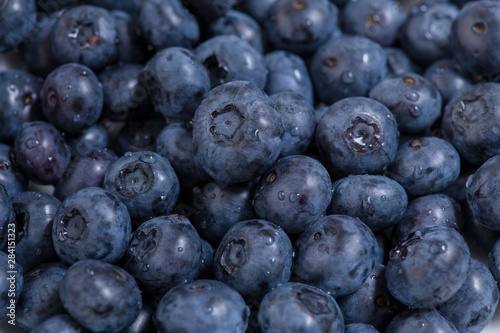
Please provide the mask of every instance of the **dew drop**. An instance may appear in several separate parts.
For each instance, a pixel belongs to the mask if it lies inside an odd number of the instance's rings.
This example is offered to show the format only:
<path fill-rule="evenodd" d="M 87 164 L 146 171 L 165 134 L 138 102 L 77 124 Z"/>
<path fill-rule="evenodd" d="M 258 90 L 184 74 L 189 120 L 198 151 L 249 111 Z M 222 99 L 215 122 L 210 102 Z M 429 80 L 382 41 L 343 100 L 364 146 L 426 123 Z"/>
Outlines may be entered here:
<path fill-rule="evenodd" d="M 299 136 L 300 132 L 299 127 L 295 126 L 291 128 L 290 131 L 290 135 L 293 136 Z"/>
<path fill-rule="evenodd" d="M 259 230 L 259 235 L 263 237 L 265 244 L 269 246 L 274 244 L 275 240 L 275 238 L 273 234 L 268 230 L 261 230 L 260 232 Z"/>
<path fill-rule="evenodd" d="M 25 143 L 26 148 L 29 149 L 33 149 L 39 146 L 40 145 L 40 141 L 34 138 L 28 138 Z"/>
<path fill-rule="evenodd" d="M 413 102 L 418 101 L 419 97 L 420 97 L 418 93 L 413 91 L 409 91 L 407 92 L 406 92 L 405 96 L 408 100 L 413 101 Z"/>
<path fill-rule="evenodd" d="M 346 71 L 342 73 L 341 79 L 344 83 L 349 84 L 355 83 L 354 82 L 354 74 L 350 71 Z"/>
<path fill-rule="evenodd" d="M 213 312 L 213 308 L 209 306 L 209 307 L 206 308 L 206 313 L 209 314 Z"/>
<path fill-rule="evenodd" d="M 145 272 L 149 271 L 149 265 L 145 264 L 147 265 L 143 265 L 142 267 L 142 271 Z"/>
<path fill-rule="evenodd" d="M 271 273 L 270 271 L 266 271 L 265 273 L 265 277 L 270 277 Z"/>
<path fill-rule="evenodd" d="M 86 76 L 87 74 L 87 70 L 86 72 L 85 70 L 81 72 L 82 77 L 83 76 Z"/>
<path fill-rule="evenodd" d="M 69 95 L 66 94 L 61 97 L 61 101 L 66 102 L 68 100 L 69 96 Z"/>
<path fill-rule="evenodd" d="M 95 274 L 96 273 L 92 270 L 89 270 L 88 272 L 90 276 L 94 276 Z"/>
<path fill-rule="evenodd" d="M 385 195 L 382 195 L 380 199 L 383 201 L 385 201 L 387 199 Z"/>
<path fill-rule="evenodd" d="M 78 114 L 77 114 L 73 117 L 73 121 L 75 122 L 79 122 L 81 120 L 81 116 Z"/>
<path fill-rule="evenodd" d="M 408 110 L 411 116 L 416 117 L 422 116 L 421 115 L 422 113 L 420 109 L 417 105 L 412 105 L 408 107 Z"/>
<path fill-rule="evenodd" d="M 242 207 L 239 206 L 235 207 L 234 212 L 236 213 L 240 213 L 242 209 L 240 208 Z"/>
<path fill-rule="evenodd" d="M 127 152 L 123 155 L 126 157 L 130 157 L 134 154 L 131 152 Z"/>
<path fill-rule="evenodd" d="M 167 196 L 163 195 L 161 197 L 160 195 L 160 200 L 162 200 L 163 201 L 167 199 Z"/>
<path fill-rule="evenodd" d="M 143 162 L 150 164 L 154 164 L 156 162 L 156 158 L 153 154 L 149 153 L 145 153 L 141 155 L 139 159 Z"/>
<path fill-rule="evenodd" d="M 278 199 L 282 201 L 283 199 L 284 201 L 285 196 L 285 192 L 283 191 L 279 191 L 278 194 Z"/>
<path fill-rule="evenodd" d="M 294 203 L 299 199 L 300 195 L 299 193 L 291 193 L 289 196 L 289 201 L 292 203 Z"/>
<path fill-rule="evenodd" d="M 275 266 L 276 262 L 276 260 L 274 257 L 270 259 L 270 264 L 271 266 Z"/>
<path fill-rule="evenodd" d="M 52 155 L 51 157 L 50 155 L 47 159 L 49 160 L 47 161 L 52 161 L 53 159 Z"/>
<path fill-rule="evenodd" d="M 182 247 L 178 247 L 177 250 L 179 252 L 183 252 L 183 248 Z"/>

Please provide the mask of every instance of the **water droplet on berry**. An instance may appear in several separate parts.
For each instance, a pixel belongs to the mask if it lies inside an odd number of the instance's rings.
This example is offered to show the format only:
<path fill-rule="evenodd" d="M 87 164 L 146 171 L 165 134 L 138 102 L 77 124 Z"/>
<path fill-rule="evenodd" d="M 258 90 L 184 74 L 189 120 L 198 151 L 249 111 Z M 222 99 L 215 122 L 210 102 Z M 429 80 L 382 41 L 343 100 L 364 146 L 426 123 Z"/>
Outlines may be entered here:
<path fill-rule="evenodd" d="M 294 203 L 299 199 L 300 195 L 299 193 L 291 193 L 289 196 L 289 201 L 292 203 Z"/>
<path fill-rule="evenodd" d="M 126 157 L 131 157 L 133 155 L 132 152 L 127 152 L 123 155 Z"/>
<path fill-rule="evenodd" d="M 300 132 L 299 128 L 296 126 L 295 126 L 291 128 L 290 131 L 290 135 L 293 136 L 299 136 Z"/>
<path fill-rule="evenodd" d="M 25 143 L 26 148 L 29 149 L 33 149 L 39 146 L 40 145 L 40 141 L 35 138 L 28 138 Z"/>
<path fill-rule="evenodd" d="M 380 199 L 383 201 L 385 201 L 387 199 L 385 195 L 382 195 Z"/>
<path fill-rule="evenodd" d="M 147 265 L 143 265 L 142 267 L 142 271 L 145 272 L 149 271 L 149 268 L 150 266 L 146 264 Z"/>
<path fill-rule="evenodd" d="M 179 252 L 183 252 L 183 247 L 178 247 L 177 250 Z"/>
<path fill-rule="evenodd" d="M 265 273 L 265 277 L 270 277 L 271 273 L 270 271 L 266 271 Z"/>
<path fill-rule="evenodd" d="M 285 196 L 285 192 L 283 191 L 279 191 L 278 194 L 278 199 L 280 200 L 284 200 Z"/>
<path fill-rule="evenodd" d="M 416 117 L 422 116 L 421 115 L 422 113 L 420 109 L 417 105 L 412 105 L 408 107 L 408 110 L 411 116 Z"/>
<path fill-rule="evenodd" d="M 342 73 L 341 79 L 344 83 L 349 84 L 355 83 L 354 82 L 354 74 L 350 71 L 346 71 Z"/>
<path fill-rule="evenodd" d="M 50 155 L 47 159 L 48 161 L 52 161 L 53 159 L 52 155 L 51 157 Z"/>
<path fill-rule="evenodd" d="M 154 164 L 156 162 L 156 158 L 153 154 L 149 153 L 143 153 L 139 158 L 141 161 L 150 164 Z"/>
<path fill-rule="evenodd" d="M 68 100 L 69 96 L 69 95 L 66 94 L 61 97 L 61 101 L 66 102 Z"/>
<path fill-rule="evenodd" d="M 408 100 L 413 101 L 413 102 L 418 101 L 419 97 L 420 97 L 418 93 L 413 91 L 409 91 L 407 92 L 406 92 L 405 96 Z"/>
<path fill-rule="evenodd" d="M 239 206 L 235 207 L 234 212 L 236 213 L 240 213 L 242 209 L 240 208 L 242 207 Z"/>
<path fill-rule="evenodd" d="M 209 307 L 206 308 L 206 313 L 209 314 L 213 312 L 213 308 L 209 306 Z"/>

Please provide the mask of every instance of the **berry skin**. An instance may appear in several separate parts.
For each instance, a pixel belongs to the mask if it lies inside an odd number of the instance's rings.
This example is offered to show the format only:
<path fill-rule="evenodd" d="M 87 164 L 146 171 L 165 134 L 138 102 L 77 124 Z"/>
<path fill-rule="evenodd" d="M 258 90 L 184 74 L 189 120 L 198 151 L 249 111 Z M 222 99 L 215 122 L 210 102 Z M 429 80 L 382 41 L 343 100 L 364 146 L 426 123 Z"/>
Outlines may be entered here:
<path fill-rule="evenodd" d="M 234 81 L 219 86 L 211 90 L 196 111 L 193 121 L 193 151 L 195 162 L 215 180 L 228 183 L 244 182 L 252 180 L 260 176 L 278 157 L 282 149 L 284 129 L 282 117 L 276 105 L 271 98 L 255 85 L 246 81 Z"/>

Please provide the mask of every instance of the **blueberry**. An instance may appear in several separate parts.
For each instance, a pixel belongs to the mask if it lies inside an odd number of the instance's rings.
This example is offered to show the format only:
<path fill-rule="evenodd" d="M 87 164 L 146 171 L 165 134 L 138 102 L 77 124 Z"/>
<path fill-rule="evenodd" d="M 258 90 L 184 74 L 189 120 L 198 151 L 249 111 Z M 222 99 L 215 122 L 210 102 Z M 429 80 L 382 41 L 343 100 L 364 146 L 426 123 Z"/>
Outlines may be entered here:
<path fill-rule="evenodd" d="M 386 54 L 387 71 L 387 76 L 395 74 L 397 75 L 402 74 L 409 72 L 417 73 L 417 66 L 411 59 L 402 49 L 395 47 L 383 47 Z"/>
<path fill-rule="evenodd" d="M 207 331 L 217 333 L 229 332 L 240 333 L 246 332 L 250 310 L 245 303 L 244 299 L 240 296 L 236 290 L 221 282 L 214 280 L 203 280 L 203 279 L 179 285 L 170 290 L 162 297 L 155 314 L 155 321 L 158 333 L 175 332 L 196 332 Z M 197 320 L 192 320 L 194 316 Z"/>
<path fill-rule="evenodd" d="M 299 54 L 305 54 L 314 52 L 320 46 L 325 43 L 338 27 L 338 9 L 333 3 L 327 0 L 278 0 L 268 11 L 264 26 L 270 43 L 276 48 Z"/>
<path fill-rule="evenodd" d="M 461 232 L 464 224 L 461 206 L 456 200 L 445 194 L 438 193 L 434 194 L 424 195 L 411 200 L 402 218 L 395 226 L 392 231 L 391 240 L 393 247 L 402 240 L 408 237 L 408 235 L 425 226 L 440 225 L 449 227 Z"/>
<path fill-rule="evenodd" d="M 234 288 L 249 302 L 261 300 L 267 292 L 288 281 L 291 275 L 293 256 L 293 250 L 291 242 L 286 233 L 277 225 L 265 220 L 253 219 L 236 223 L 229 229 L 219 244 L 214 257 L 214 270 L 216 280 L 223 282 Z"/>
<path fill-rule="evenodd" d="M 196 55 L 207 69 L 210 75 L 211 87 L 213 88 L 219 85 L 233 81 L 243 80 L 252 83 L 262 89 L 266 86 L 267 72 L 265 61 L 262 54 L 246 41 L 234 35 L 219 35 L 211 38 L 198 45 L 195 50 Z"/>
<path fill-rule="evenodd" d="M 193 205 L 196 211 L 191 218 L 193 224 L 197 229 L 201 236 L 205 238 L 213 244 L 218 245 L 230 227 L 238 222 L 255 218 L 256 216 L 252 203 L 255 186 L 254 182 L 243 183 L 239 184 L 229 184 L 212 181 L 207 183 L 200 189 L 194 190 Z"/>
<path fill-rule="evenodd" d="M 36 13 L 36 5 L 35 0 L 14 0 L 10 1 L 2 1 L 0 4 L 0 53 L 4 53 L 11 50 L 18 51 L 22 45 L 28 41 L 34 35 L 37 14 Z"/>
<path fill-rule="evenodd" d="M 500 281 L 500 241 L 497 240 L 492 247 L 488 254 L 488 267 L 493 275 L 496 281 Z"/>
<path fill-rule="evenodd" d="M 353 0 L 347 1 L 340 14 L 340 21 L 344 32 L 350 34 L 358 34 L 374 40 L 383 46 L 390 46 L 395 44 L 396 39 L 402 25 L 405 21 L 407 17 L 406 13 L 397 1 L 391 0 Z"/>
<path fill-rule="evenodd" d="M 61 179 L 55 187 L 54 196 L 63 201 L 69 195 L 87 187 L 102 187 L 105 175 L 110 165 L 115 162 L 118 158 L 114 152 L 106 149 L 97 149 L 83 156 L 78 156 L 73 159 L 64 173 Z"/>
<path fill-rule="evenodd" d="M 500 153 L 500 136 L 498 133 L 498 127 L 500 124 L 500 110 L 497 106 L 500 102 L 500 83 L 491 83 L 474 84 L 470 89 L 457 96 L 448 103 L 445 107 L 441 122 L 444 137 L 451 142 L 465 161 L 477 166 L 483 163 L 489 158 L 494 156 Z"/>
<path fill-rule="evenodd" d="M 15 162 L 15 158 L 12 154 L 13 150 L 12 147 L 6 144 L 0 143 L 0 183 L 5 189 L 10 197 L 20 192 L 24 191 L 28 189 L 28 179 L 20 169 Z"/>
<path fill-rule="evenodd" d="M 184 2 L 188 8 L 197 18 L 202 24 L 207 25 L 216 20 L 224 16 L 234 6 L 240 1 L 236 0 L 183 0 L 183 4 Z"/>
<path fill-rule="evenodd" d="M 445 317 L 461 332 L 474 333 L 482 331 L 492 319 L 499 301 L 499 292 L 497 284 L 492 274 L 486 265 L 474 258 L 471 258 L 470 265 L 466 280 L 460 289 L 449 299 L 436 309 Z"/>
<path fill-rule="evenodd" d="M 59 65 L 59 64 L 54 58 L 51 52 L 50 45 L 50 41 L 52 34 L 52 29 L 57 19 L 57 15 L 41 15 L 37 20 L 34 34 L 19 51 L 22 59 L 22 63 L 26 66 L 29 71 L 34 74 L 41 77 L 45 77 Z"/>
<path fill-rule="evenodd" d="M 16 250 L 17 262 L 22 265 L 26 272 L 30 271 L 40 264 L 53 261 L 57 261 L 58 258 L 54 249 L 52 238 L 52 221 L 61 202 L 50 194 L 27 191 L 12 196 L 11 200 L 15 215 L 16 245 Z"/>
<path fill-rule="evenodd" d="M 402 185 L 410 196 L 425 195 L 441 191 L 454 182 L 459 177 L 461 163 L 459 154 L 454 147 L 447 141 L 441 138 L 432 136 L 428 136 L 408 140 L 399 146 L 395 159 L 388 169 L 388 175 Z"/>
<path fill-rule="evenodd" d="M 121 157 L 109 166 L 104 178 L 103 187 L 107 190 L 116 195 L 120 200 L 124 202 L 133 220 L 140 223 L 153 217 L 169 214 L 173 206 L 179 195 L 179 182 L 174 170 L 168 160 L 157 153 L 150 151 L 135 152 L 127 153 Z"/>
<path fill-rule="evenodd" d="M 419 310 L 409 309 L 395 317 L 390 323 L 384 333 L 402 333 L 406 332 L 419 333 L 458 333 L 457 329 L 453 326 L 453 324 L 449 321 L 437 311 L 434 309 L 421 309 Z"/>
<path fill-rule="evenodd" d="M 385 328 L 394 317 L 407 308 L 390 294 L 385 277 L 386 266 L 378 264 L 364 281 L 361 287 L 352 293 L 348 294 L 337 299 L 338 304 L 341 310 L 346 324 L 362 323 L 367 325 L 371 325 L 381 332 L 384 332 Z"/>
<path fill-rule="evenodd" d="M 441 59 L 427 66 L 424 73 L 424 77 L 434 84 L 439 91 L 442 98 L 443 105 L 446 105 L 450 100 L 471 88 L 473 83 L 470 77 L 457 63 L 453 58 L 446 58 L 445 59 Z"/>
<path fill-rule="evenodd" d="M 167 125 L 161 130 L 156 140 L 156 152 L 167 159 L 170 163 L 179 179 L 180 186 L 190 190 L 197 185 L 203 184 L 209 181 L 210 177 L 195 163 L 194 159 L 192 141 L 192 127 L 189 123 L 179 122 L 175 122 Z"/>
<path fill-rule="evenodd" d="M 273 100 L 254 84 L 244 81 L 234 81 L 219 86 L 211 90 L 196 111 L 193 121 L 193 150 L 195 162 L 213 178 L 223 182 L 243 182 L 252 180 L 260 176 L 278 157 L 282 149 L 284 130 L 282 117 Z"/>
<path fill-rule="evenodd" d="M 57 128 L 61 131 L 76 134 L 93 125 L 97 122 L 101 115 L 104 95 L 102 85 L 97 77 L 91 69 L 84 65 L 76 63 L 68 63 L 60 66 L 50 73 L 44 81 L 43 86 L 40 93 L 42 102 L 42 109 L 44 117 Z"/>
<path fill-rule="evenodd" d="M 497 171 L 500 165 L 500 156 L 494 156 L 481 165 L 474 174 L 469 177 L 466 184 L 467 190 L 467 199 L 468 207 L 473 217 L 477 219 L 479 223 L 488 228 L 493 230 L 500 231 L 500 226 L 498 217 L 500 213 L 497 207 L 494 203 L 499 194 L 498 189 L 499 176 Z"/>
<path fill-rule="evenodd" d="M 301 95 L 312 105 L 314 101 L 314 92 L 310 76 L 304 60 L 299 56 L 290 52 L 282 50 L 275 50 L 264 55 L 264 59 L 267 65 L 268 73 L 265 89 L 266 93 L 270 95 L 285 91 L 291 91 Z"/>
<path fill-rule="evenodd" d="M 201 261 L 200 270 L 197 279 L 213 279 L 214 275 L 213 266 L 213 261 L 215 252 L 215 248 L 205 239 L 201 238 L 202 251 L 201 256 Z"/>
<path fill-rule="evenodd" d="M 66 197 L 58 208 L 54 215 L 52 230 L 52 238 L 56 252 L 61 259 L 70 264 L 83 259 L 96 259 L 104 262 L 115 263 L 122 257 L 127 249 L 132 227 L 129 213 L 124 203 L 115 195 L 99 187 L 86 187 Z"/>
<path fill-rule="evenodd" d="M 138 315 L 133 323 L 125 329 L 119 333 L 141 333 L 156 332 L 156 330 L 153 317 L 156 311 L 158 302 L 151 297 L 149 297 L 143 294 L 143 304 Z"/>
<path fill-rule="evenodd" d="M 438 89 L 429 81 L 425 78 L 415 73 L 405 73 L 397 76 L 388 77 L 377 84 L 369 91 L 369 96 L 385 105 L 394 114 L 401 132 L 410 133 L 422 132 L 431 127 L 441 115 L 442 99 Z"/>
<path fill-rule="evenodd" d="M 395 159 L 398 146 L 399 131 L 397 123 L 391 112 L 382 104 L 373 99 L 362 97 L 349 97 L 332 104 L 319 121 L 315 135 L 316 145 L 320 154 L 329 170 L 337 176 L 343 176 L 352 174 L 371 173 L 369 174 L 379 173 L 386 169 Z"/>
<path fill-rule="evenodd" d="M 500 38 L 499 22 L 500 4 L 493 1 L 476 1 L 465 4 L 460 10 L 451 27 L 450 40 L 450 47 L 457 62 L 469 73 L 479 75 L 489 76 L 499 74 L 500 58 L 496 50 L 496 46 Z"/>
<path fill-rule="evenodd" d="M 164 295 L 170 289 L 184 282 L 189 282 L 195 279 L 199 273 L 201 261 L 202 248 L 201 239 L 193 226 L 185 216 L 173 214 L 173 215 L 156 217 L 141 224 L 132 235 L 124 260 L 124 267 L 131 273 L 141 286 L 141 290 L 156 297 Z"/>
<path fill-rule="evenodd" d="M 22 127 L 16 136 L 13 150 L 15 157 L 15 161 L 23 173 L 29 177 L 33 182 L 45 185 L 57 183 L 70 162 L 70 150 L 60 132 L 51 124 L 44 121 L 33 121 L 24 123 Z"/>
<path fill-rule="evenodd" d="M 24 286 L 17 307 L 17 321 L 20 328 L 28 331 L 33 329 L 47 319 L 55 315 L 62 314 L 65 312 L 59 296 L 59 292 L 62 280 L 66 274 L 68 269 L 68 265 L 58 262 L 44 264 L 26 273 L 24 280 Z"/>
<path fill-rule="evenodd" d="M 399 38 L 400 46 L 410 57 L 420 64 L 426 65 L 440 59 L 450 57 L 454 53 L 450 45 L 450 41 L 452 33 L 452 24 L 459 13 L 459 9 L 455 4 L 445 1 L 422 1 L 413 5 L 409 11 L 408 16 L 401 29 Z"/>
<path fill-rule="evenodd" d="M 272 7 L 278 0 L 254 0 L 252 1 L 244 1 L 239 4 L 241 10 L 249 15 L 262 25 L 266 22 L 267 16 L 269 12 Z"/>
<path fill-rule="evenodd" d="M 117 36 L 115 22 L 109 11 L 101 7 L 90 5 L 77 5 L 62 12 L 52 30 L 51 45 L 51 50 L 53 57 L 61 64 L 73 62 L 81 63 L 93 70 L 99 70 L 115 61 L 117 50 L 116 44 Z"/>
<path fill-rule="evenodd" d="M 151 107 L 151 101 L 148 95 L 147 89 L 139 79 L 144 67 L 143 65 L 132 63 L 121 63 L 117 65 L 108 67 L 99 73 L 98 79 L 102 83 L 103 95 L 103 102 L 102 117 L 117 121 L 123 121 L 129 119 L 139 118 L 147 110 Z"/>
<path fill-rule="evenodd" d="M 253 199 L 253 206 L 258 217 L 277 224 L 290 234 L 297 234 L 302 232 L 310 225 L 325 214 L 331 200 L 332 188 L 332 183 L 327 170 L 320 162 L 310 157 L 302 155 L 291 155 L 278 160 L 264 173 L 256 187 Z"/>
<path fill-rule="evenodd" d="M 185 9 L 180 0 L 140 0 L 135 11 L 137 26 L 146 42 L 155 50 L 160 50 L 167 47 L 178 46 L 188 48 L 193 48 L 200 38 L 200 29 L 199 24 L 195 17 Z"/>
<path fill-rule="evenodd" d="M 80 325 L 68 314 L 64 313 L 50 317 L 41 323 L 29 332 L 36 333 L 48 333 L 52 332 L 71 333 L 85 333 L 89 332 Z"/>
<path fill-rule="evenodd" d="M 234 34 L 245 40 L 262 54 L 264 51 L 264 46 L 262 30 L 259 24 L 250 16 L 238 10 L 228 9 L 225 14 L 216 20 L 209 25 L 209 30 L 212 36 L 227 34 Z"/>
<path fill-rule="evenodd" d="M 385 78 L 387 71 L 387 61 L 386 54 L 381 45 L 365 37 L 358 35 L 354 36 L 350 35 L 344 35 L 337 38 L 330 39 L 317 49 L 312 58 L 309 65 L 310 73 L 314 88 L 319 99 L 326 104 L 331 104 L 345 97 L 360 96 L 366 96 L 371 88 L 380 81 Z"/>
<path fill-rule="evenodd" d="M 118 133 L 115 135 L 114 150 L 118 156 L 121 156 L 128 152 L 154 151 L 157 138 L 162 129 L 167 125 L 165 119 L 162 115 L 154 113 L 148 116 L 148 117 L 136 119 L 129 119 L 124 126 L 120 126 L 116 129 Z M 114 128 L 112 124 L 110 128 Z"/>
<path fill-rule="evenodd" d="M 393 226 L 400 221 L 404 214 L 408 205 L 408 198 L 405 190 L 399 183 L 387 177 L 379 175 L 355 175 L 339 179 L 333 185 L 333 192 L 330 207 L 329 205 L 328 214 L 343 214 L 359 218 L 363 222 L 374 231 L 379 231 Z"/>
<path fill-rule="evenodd" d="M 67 142 L 71 149 L 73 157 L 82 157 L 86 156 L 90 154 L 94 151 L 101 150 L 105 150 L 110 144 L 110 135 L 106 129 L 99 124 L 95 124 L 83 130 L 80 134 L 70 135 L 69 134 L 65 136 Z"/>
<path fill-rule="evenodd" d="M 309 148 L 314 137 L 316 126 L 316 119 L 313 106 L 300 94 L 288 91 L 283 91 L 270 95 L 281 113 L 284 124 L 284 130 L 283 145 L 281 150 L 280 157 L 305 153 Z"/>
<path fill-rule="evenodd" d="M 336 297 L 340 297 L 353 292 L 362 286 L 364 281 L 372 271 L 378 256 L 378 245 L 372 231 L 363 223 L 359 219 L 345 215 L 327 215 L 317 220 L 301 233 L 295 244 L 294 276 L 301 282 L 316 286 Z"/>
<path fill-rule="evenodd" d="M 87 259 L 79 261 L 70 266 L 60 285 L 59 293 L 61 301 L 66 311 L 81 325 L 93 332 L 117 333 L 126 328 L 135 321 L 142 307 L 141 293 L 133 277 L 120 267 L 98 260 Z"/>
<path fill-rule="evenodd" d="M 333 297 L 324 291 L 316 287 L 298 282 L 287 282 L 277 287 L 265 295 L 260 305 L 258 318 L 263 333 L 284 331 L 291 332 L 344 332 L 344 322 L 342 314 L 336 301 Z"/>
<path fill-rule="evenodd" d="M 349 324 L 345 325 L 345 333 L 378 333 L 379 331 L 375 329 L 372 325 L 359 323 L 351 323 L 353 324 Z"/>
<path fill-rule="evenodd" d="M 89 3 L 96 6 L 100 6 L 107 9 L 111 10 L 115 9 L 117 10 L 121 10 L 129 12 L 132 12 L 136 7 L 136 1 L 134 0 L 123 0 L 119 1 L 113 0 L 86 0 L 85 2 Z"/>
<path fill-rule="evenodd" d="M 190 120 L 193 116 L 196 109 L 209 91 L 211 86 L 209 73 L 200 60 L 190 50 L 180 47 L 169 47 L 157 52 L 146 64 L 141 74 L 140 79 L 141 83 L 146 89 L 149 94 L 156 111 L 168 118 L 184 120 Z"/>
<path fill-rule="evenodd" d="M 151 55 L 151 50 L 148 50 L 146 41 L 143 39 L 137 26 L 136 18 L 134 16 L 132 12 L 128 12 L 118 9 L 109 11 L 115 22 L 117 37 L 117 56 L 115 62 L 118 63 L 144 63 Z M 118 5 L 126 2 L 114 1 L 112 2 Z"/>
<path fill-rule="evenodd" d="M 0 131 L 0 140 L 5 143 L 10 143 L 14 141 L 16 135 L 21 129 L 24 122 L 38 120 L 42 120 L 42 112 L 40 102 L 40 92 L 42 85 L 42 78 L 34 75 L 27 71 L 18 69 L 13 69 L 0 72 L 0 106 L 2 110 L 0 114 L 0 119 L 2 131 Z"/>
<path fill-rule="evenodd" d="M 454 229 L 443 226 L 428 226 L 417 230 L 401 241 L 391 251 L 385 274 L 389 290 L 394 297 L 404 304 L 414 308 L 432 308 L 445 302 L 459 290 L 466 278 L 470 260 L 470 251 L 463 237 Z"/>

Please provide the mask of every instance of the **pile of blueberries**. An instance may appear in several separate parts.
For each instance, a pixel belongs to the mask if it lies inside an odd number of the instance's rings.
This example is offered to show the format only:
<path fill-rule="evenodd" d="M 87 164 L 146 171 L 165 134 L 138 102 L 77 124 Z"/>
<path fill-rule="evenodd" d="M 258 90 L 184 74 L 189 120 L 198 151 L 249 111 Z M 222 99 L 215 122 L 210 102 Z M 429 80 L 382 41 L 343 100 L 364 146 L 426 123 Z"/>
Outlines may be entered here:
<path fill-rule="evenodd" d="M 479 333 L 491 322 L 499 303 L 500 255 L 500 1 L 300 0 L 0 0 L 0 162 L 0 311 L 3 323 L 27 332 L 104 332 L 108 333 L 185 332 L 346 332 L 350 333 L 441 332 Z"/>

